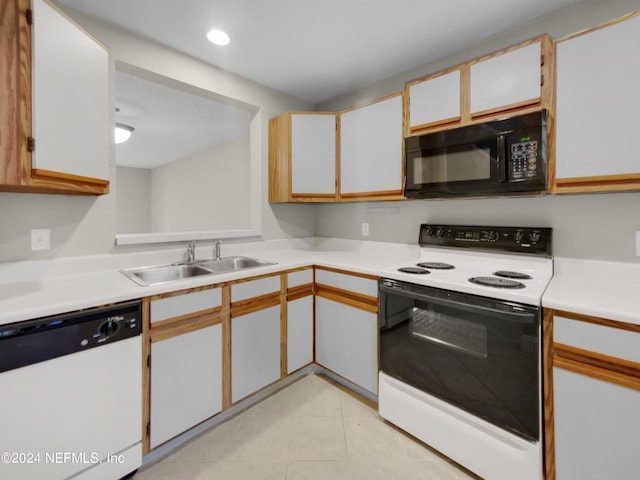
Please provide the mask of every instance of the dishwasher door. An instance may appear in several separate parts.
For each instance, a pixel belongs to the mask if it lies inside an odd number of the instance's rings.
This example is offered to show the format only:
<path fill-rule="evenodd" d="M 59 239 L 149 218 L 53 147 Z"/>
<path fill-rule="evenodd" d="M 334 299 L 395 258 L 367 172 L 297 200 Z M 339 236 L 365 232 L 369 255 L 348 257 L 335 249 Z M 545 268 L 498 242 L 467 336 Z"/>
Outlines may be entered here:
<path fill-rule="evenodd" d="M 50 344 L 54 337 L 57 341 L 53 351 L 62 342 L 77 343 L 77 351 L 5 371 L 0 374 L 0 411 L 2 429 L 0 433 L 0 478 L 16 480 L 46 479 L 50 480 L 75 479 L 115 480 L 135 471 L 141 464 L 142 384 L 140 320 L 120 315 L 117 310 L 110 309 L 104 315 L 95 311 L 91 322 L 82 323 L 82 319 L 76 319 L 74 325 L 55 327 L 56 321 L 48 322 L 49 328 L 32 325 L 29 333 L 15 338 L 13 343 L 5 342 L 18 353 L 30 350 L 43 351 L 37 346 Z M 0 330 L 0 348 L 6 348 L 3 342 L 9 334 Z"/>

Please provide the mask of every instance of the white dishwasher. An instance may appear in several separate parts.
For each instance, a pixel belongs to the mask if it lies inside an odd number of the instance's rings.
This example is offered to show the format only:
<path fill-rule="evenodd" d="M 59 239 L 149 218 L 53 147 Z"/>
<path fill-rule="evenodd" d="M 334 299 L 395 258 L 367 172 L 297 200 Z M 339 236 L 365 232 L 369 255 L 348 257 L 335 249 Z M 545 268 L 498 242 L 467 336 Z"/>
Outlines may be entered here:
<path fill-rule="evenodd" d="M 0 478 L 16 480 L 44 479 L 49 480 L 116 480 L 130 475 L 141 465 L 142 455 L 141 440 L 142 434 L 141 301 L 134 301 L 0 326 Z"/>

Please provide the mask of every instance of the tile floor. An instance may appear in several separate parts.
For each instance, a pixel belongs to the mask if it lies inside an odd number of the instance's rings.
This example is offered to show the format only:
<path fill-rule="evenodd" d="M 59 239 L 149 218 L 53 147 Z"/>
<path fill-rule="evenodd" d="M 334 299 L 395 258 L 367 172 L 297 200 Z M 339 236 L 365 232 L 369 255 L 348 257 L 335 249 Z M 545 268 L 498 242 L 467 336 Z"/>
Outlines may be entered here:
<path fill-rule="evenodd" d="M 378 418 L 376 411 L 358 398 L 320 376 L 311 373 L 237 416 L 198 437 L 169 457 L 136 474 L 134 480 L 203 480 L 207 479 L 224 480 L 377 480 L 461 480 L 478 478 Z"/>

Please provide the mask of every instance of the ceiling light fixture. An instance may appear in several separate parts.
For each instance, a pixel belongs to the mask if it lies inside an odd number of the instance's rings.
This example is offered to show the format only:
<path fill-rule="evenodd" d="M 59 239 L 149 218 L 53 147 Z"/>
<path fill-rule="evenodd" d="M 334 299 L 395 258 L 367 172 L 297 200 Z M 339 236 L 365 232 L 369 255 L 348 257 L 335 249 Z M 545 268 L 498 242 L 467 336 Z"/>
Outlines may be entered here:
<path fill-rule="evenodd" d="M 207 33 L 207 37 L 210 42 L 216 45 L 224 46 L 230 44 L 230 39 L 227 33 L 222 30 L 218 29 L 212 29 Z"/>
<path fill-rule="evenodd" d="M 129 138 L 135 129 L 131 126 L 119 123 L 116 123 L 115 126 L 114 135 L 115 143 L 120 144 L 126 142 Z"/>

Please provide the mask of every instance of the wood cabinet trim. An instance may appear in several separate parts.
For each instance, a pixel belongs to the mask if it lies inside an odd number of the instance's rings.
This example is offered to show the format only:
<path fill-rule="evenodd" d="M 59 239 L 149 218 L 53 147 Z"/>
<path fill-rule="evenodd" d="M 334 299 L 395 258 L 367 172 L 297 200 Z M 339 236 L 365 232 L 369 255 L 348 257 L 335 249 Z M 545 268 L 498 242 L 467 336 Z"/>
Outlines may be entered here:
<path fill-rule="evenodd" d="M 570 40 L 608 27 L 640 15 L 640 9 L 635 11 L 614 19 L 598 25 L 594 27 L 583 30 L 572 34 L 557 40 L 557 43 L 565 42 Z"/>
<path fill-rule="evenodd" d="M 338 268 L 332 267 L 322 266 L 316 265 L 313 267 L 317 270 L 322 270 L 341 274 L 360 277 L 377 281 L 380 277 L 379 275 L 375 275 L 346 270 Z"/>
<path fill-rule="evenodd" d="M 281 295 L 279 291 L 231 303 L 231 310 L 230 310 L 232 319 L 244 315 L 268 308 L 275 306 L 280 305 L 281 299 L 280 300 Z"/>
<path fill-rule="evenodd" d="M 337 113 L 338 116 L 373 105 L 398 97 L 404 98 L 404 91 L 402 90 L 397 92 L 360 104 L 348 108 L 341 111 Z"/>
<path fill-rule="evenodd" d="M 602 368 L 587 364 L 567 358 L 558 356 L 554 356 L 553 363 L 554 367 L 561 368 L 566 370 L 610 383 L 640 391 L 640 378 L 634 376 L 630 376 L 607 368 Z"/>
<path fill-rule="evenodd" d="M 316 284 L 316 288 L 315 295 L 363 310 L 377 314 L 378 310 L 378 298 L 361 294 L 322 284 Z"/>
<path fill-rule="evenodd" d="M 555 179 L 555 184 L 554 193 L 572 193 L 587 192 L 610 191 L 627 191 L 640 189 L 640 173 L 626 174 L 600 176 L 580 177 L 568 177 Z"/>
<path fill-rule="evenodd" d="M 581 321 L 598 325 L 608 327 L 624 330 L 637 333 L 640 333 L 640 325 L 608 319 L 577 313 L 560 310 L 549 310 L 553 316 L 561 317 L 573 320 Z"/>
<path fill-rule="evenodd" d="M 147 427 L 150 423 L 150 410 L 151 392 L 150 373 L 151 343 L 150 332 L 151 328 L 150 317 L 150 298 L 142 298 L 142 356 L 141 360 L 142 376 L 142 423 L 141 427 L 142 435 L 142 452 L 145 456 L 150 450 L 150 433 Z"/>
<path fill-rule="evenodd" d="M 543 439 L 544 462 L 545 476 L 546 480 L 555 480 L 555 435 L 554 412 L 553 375 L 553 327 L 554 311 L 546 308 L 543 312 L 542 341 L 542 348 L 543 402 L 544 432 Z"/>
<path fill-rule="evenodd" d="M 189 314 L 163 321 L 154 323 L 151 327 L 150 335 L 151 343 L 157 342 L 178 336 L 187 333 L 222 323 L 222 319 L 221 315 L 223 311 L 222 306 L 217 308 L 200 312 Z"/>
<path fill-rule="evenodd" d="M 605 370 L 617 373 L 621 375 L 636 377 L 640 380 L 640 363 L 635 362 L 591 351 L 560 343 L 555 342 L 553 345 L 554 363 L 557 366 L 558 359 L 566 359 L 575 362 L 585 364 L 585 370 L 589 366 L 598 369 Z"/>

